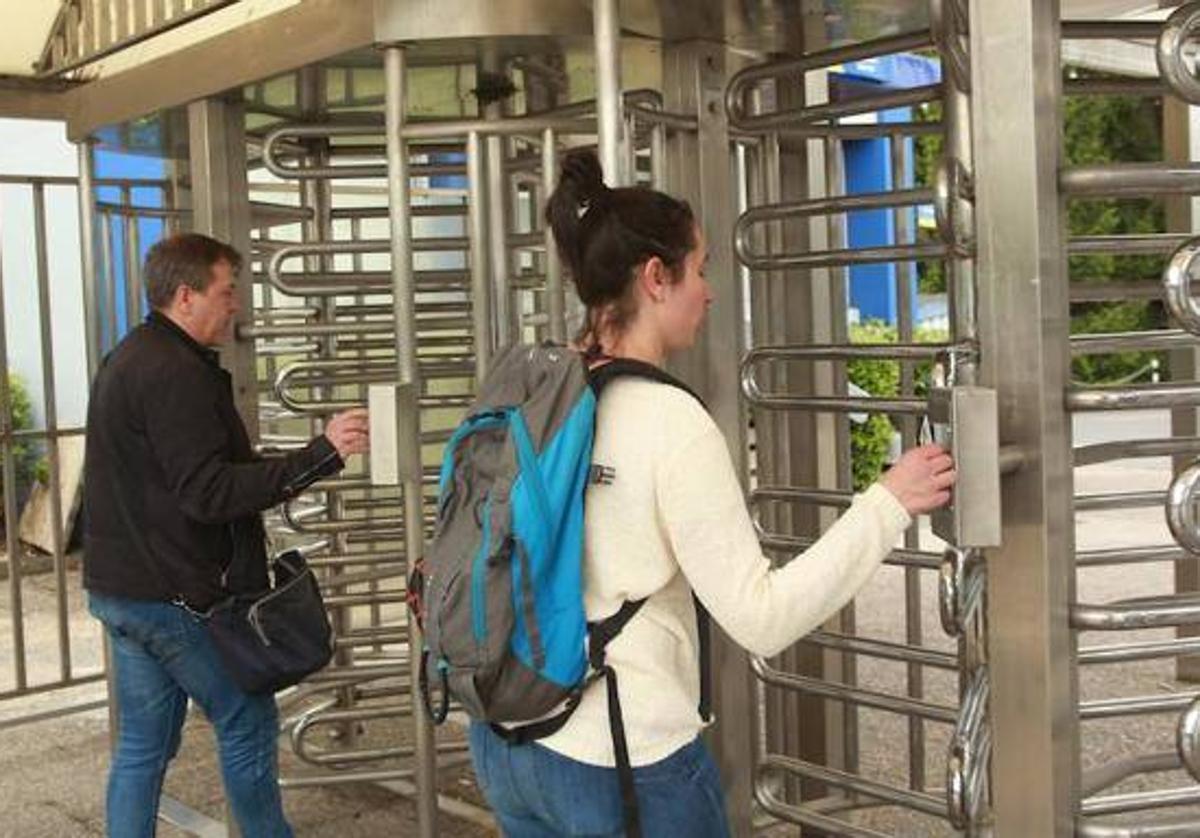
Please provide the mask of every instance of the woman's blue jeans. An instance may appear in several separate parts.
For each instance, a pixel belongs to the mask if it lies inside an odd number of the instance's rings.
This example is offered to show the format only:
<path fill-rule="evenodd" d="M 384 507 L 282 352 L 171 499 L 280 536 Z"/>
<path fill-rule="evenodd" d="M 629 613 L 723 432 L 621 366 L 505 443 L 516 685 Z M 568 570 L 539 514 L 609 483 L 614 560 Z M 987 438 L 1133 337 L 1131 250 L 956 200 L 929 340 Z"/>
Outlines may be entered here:
<path fill-rule="evenodd" d="M 168 603 L 126 599 L 91 592 L 88 608 L 105 626 L 111 641 L 118 715 L 118 739 L 107 787 L 107 835 L 111 838 L 148 838 L 154 835 L 158 804 L 167 765 L 178 749 L 189 696 L 202 709 L 215 728 L 224 787 L 242 834 L 259 838 L 291 838 L 292 832 L 284 818 L 278 785 L 277 710 L 273 696 L 242 693 L 227 673 L 202 621 L 180 607 Z"/>
<path fill-rule="evenodd" d="M 512 746 L 484 724 L 473 722 L 470 731 L 470 744 L 476 777 L 507 838 L 550 838 L 554 836 L 594 836 L 601 838 L 624 836 L 623 811 L 616 770 L 575 761 L 535 743 Z M 643 838 L 728 838 L 729 833 L 719 773 L 707 749 L 699 738 L 656 763 L 633 769 Z"/>

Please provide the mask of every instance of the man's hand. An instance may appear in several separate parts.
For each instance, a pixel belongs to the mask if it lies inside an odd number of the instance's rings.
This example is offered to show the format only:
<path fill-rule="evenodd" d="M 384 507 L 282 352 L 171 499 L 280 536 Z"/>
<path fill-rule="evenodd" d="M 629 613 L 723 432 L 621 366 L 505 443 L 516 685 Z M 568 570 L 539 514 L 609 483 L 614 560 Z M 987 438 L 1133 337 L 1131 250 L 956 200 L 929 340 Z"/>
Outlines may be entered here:
<path fill-rule="evenodd" d="M 365 452 L 369 447 L 369 422 L 368 411 L 364 408 L 356 408 L 335 415 L 327 422 L 324 434 L 336 449 L 344 461 L 351 455 Z"/>

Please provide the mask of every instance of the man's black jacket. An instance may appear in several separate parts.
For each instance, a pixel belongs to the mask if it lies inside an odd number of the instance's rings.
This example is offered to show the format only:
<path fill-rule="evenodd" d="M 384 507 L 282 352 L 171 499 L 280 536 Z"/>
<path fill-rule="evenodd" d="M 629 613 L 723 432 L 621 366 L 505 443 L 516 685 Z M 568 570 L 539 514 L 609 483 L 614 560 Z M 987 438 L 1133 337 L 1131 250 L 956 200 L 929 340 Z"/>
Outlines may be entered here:
<path fill-rule="evenodd" d="M 216 353 L 200 345 L 166 317 L 155 311 L 105 358 L 93 385 L 88 414 L 84 500 L 85 532 L 84 585 L 91 591 L 130 598 L 171 601 L 181 597 L 191 608 L 204 609 L 231 591 L 257 591 L 266 587 L 266 556 L 260 512 L 298 493 L 318 478 L 339 470 L 344 464 L 327 437 L 318 436 L 304 448 L 279 459 L 259 459 L 254 453 L 233 401 L 230 376 L 218 364 Z"/>

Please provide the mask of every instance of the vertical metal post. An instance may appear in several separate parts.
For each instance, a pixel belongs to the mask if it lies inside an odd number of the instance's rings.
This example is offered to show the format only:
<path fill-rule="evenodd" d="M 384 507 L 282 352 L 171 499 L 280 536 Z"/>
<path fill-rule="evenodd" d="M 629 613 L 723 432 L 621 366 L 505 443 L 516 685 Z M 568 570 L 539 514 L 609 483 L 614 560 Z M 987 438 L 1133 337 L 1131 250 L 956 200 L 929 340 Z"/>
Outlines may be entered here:
<path fill-rule="evenodd" d="M 946 265 L 950 305 L 951 341 L 972 341 L 977 338 L 978 326 L 974 259 L 969 258 L 949 258 Z M 950 160 L 952 165 L 961 164 L 968 173 L 973 169 L 973 158 L 971 132 L 971 100 L 967 93 L 958 89 L 951 74 L 947 73 L 943 82 L 943 118 L 946 131 L 944 153 Z M 950 200 L 952 217 L 959 219 L 953 223 L 962 230 L 974 230 L 973 209 L 969 201 L 961 200 L 952 194 Z M 975 361 L 968 359 L 956 369 L 956 383 L 967 385 L 976 383 Z"/>
<path fill-rule="evenodd" d="M 253 291 L 249 266 L 250 244 L 250 218 L 245 149 L 244 110 L 239 99 L 211 98 L 190 103 L 188 107 L 192 190 L 193 230 L 223 240 L 238 250 L 248 262 L 237 284 L 239 308 L 235 321 L 235 338 L 221 350 L 221 363 L 232 374 L 235 403 L 251 440 L 258 440 L 258 398 L 254 340 L 237 338 L 237 329 L 253 320 Z"/>
<path fill-rule="evenodd" d="M 680 132 L 672 137 L 669 174 L 670 190 L 690 201 L 705 229 L 709 258 L 707 274 L 715 297 L 705 326 L 691 351 L 672 362 L 672 369 L 699 391 L 724 435 L 739 477 L 747 475 L 746 428 L 739 397 L 738 368 L 745 331 L 741 276 L 735 266 L 729 230 L 733 229 L 736 195 L 733 187 L 727 122 L 723 105 L 725 81 L 724 50 L 717 45 L 694 42 L 670 47 L 665 53 L 664 94 L 666 108 L 697 114 L 698 130 L 694 136 Z M 721 722 L 713 732 L 715 757 L 721 769 L 730 820 L 735 836 L 749 836 L 753 778 L 746 768 L 756 744 L 757 694 L 746 652 L 721 633 L 714 633 L 712 655 L 714 712 Z"/>
<path fill-rule="evenodd" d="M 493 321 L 493 347 L 503 347 L 514 341 L 514 319 L 512 302 L 511 277 L 514 268 L 508 248 L 509 180 L 505 171 L 505 137 L 490 134 L 486 140 L 486 152 L 485 163 L 487 175 L 486 198 L 488 208 L 489 248 L 492 283 L 491 302 Z M 486 43 L 481 68 L 484 72 L 499 73 L 503 69 L 494 43 Z M 482 116 L 487 119 L 499 119 L 504 116 L 502 103 L 498 101 L 484 105 Z"/>
<path fill-rule="evenodd" d="M 45 184 L 36 181 L 33 185 L 33 202 L 37 285 L 38 289 L 44 420 L 47 433 L 47 453 L 49 472 L 49 503 L 51 515 L 51 543 L 55 575 L 57 623 L 60 660 L 60 677 L 65 680 L 70 679 L 71 665 L 70 636 L 67 615 L 67 595 L 66 562 L 63 541 L 63 517 L 61 491 L 61 466 L 58 442 L 56 383 L 53 347 L 53 313 L 51 308 L 50 279 L 47 249 Z"/>
<path fill-rule="evenodd" d="M 549 334 L 551 341 L 562 342 L 565 338 L 565 302 L 561 263 L 550 225 L 543 220 L 545 249 L 545 287 L 548 300 Z M 557 167 L 556 138 L 553 129 L 546 129 L 542 135 L 542 194 L 546 202 L 554 190 Z"/>
<path fill-rule="evenodd" d="M 385 105 L 393 306 L 396 328 L 396 361 L 399 382 L 419 392 L 420 382 L 415 343 L 417 337 L 411 236 L 410 189 L 407 144 L 400 134 L 406 120 L 406 56 L 403 47 L 391 45 L 384 48 L 385 72 Z M 417 789 L 418 831 L 421 838 L 432 838 L 436 833 L 437 825 L 435 744 L 429 717 L 421 710 L 414 691 L 420 679 L 422 638 L 414 620 L 409 620 L 409 649 L 410 683 L 413 689 L 414 753 L 414 775 Z M 419 416 L 415 410 L 398 412 L 398 444 L 408 447 L 405 456 L 414 471 L 406 476 L 403 485 L 406 558 L 409 576 L 424 553 L 424 517 L 420 467 Z"/>
<path fill-rule="evenodd" d="M 112 214 L 104 211 L 100 214 L 101 224 L 101 259 L 103 266 L 103 276 L 104 290 L 106 338 L 102 345 L 103 350 L 111 349 L 118 342 L 119 332 L 117 313 L 117 298 L 115 268 L 113 249 L 114 224 Z"/>
<path fill-rule="evenodd" d="M 1164 159 L 1169 162 L 1186 163 L 1196 158 L 1192 152 L 1194 137 L 1191 125 L 1191 106 L 1175 97 L 1164 96 L 1162 102 Z M 1192 232 L 1195 228 L 1194 203 L 1192 197 L 1170 196 L 1165 199 L 1167 229 L 1171 231 Z M 1169 366 L 1173 380 L 1195 380 L 1200 366 L 1200 349 L 1188 348 L 1170 352 Z M 1200 590 L 1200 569 L 1195 562 L 1174 562 L 1174 587 L 1176 593 L 1190 593 Z M 1195 436 L 1198 430 L 1197 409 L 1184 407 L 1171 410 L 1171 435 L 1177 437 Z M 1189 655 L 1176 658 L 1176 677 L 1181 680 L 1200 681 L 1200 655 Z M 1173 472 L 1177 473 L 1188 467 L 1194 460 L 1193 456 L 1184 455 L 1173 458 Z M 1200 630 L 1195 626 L 1180 626 L 1175 630 L 1178 638 L 1200 636 Z"/>
<path fill-rule="evenodd" d="M 914 315 L 912 303 L 912 287 L 915 272 L 913 262 L 901 261 L 896 264 L 897 322 L 897 338 L 900 343 L 912 343 L 914 330 Z M 919 647 L 923 643 L 922 614 L 921 569 L 906 566 L 904 571 L 906 643 Z M 909 779 L 910 788 L 921 790 L 925 789 L 925 753 L 924 720 L 912 715 L 908 720 Z M 890 135 L 889 142 L 893 189 L 905 189 L 911 185 L 909 140 L 899 133 Z M 910 208 L 902 207 L 894 211 L 895 244 L 909 244 L 913 239 Z M 907 695 L 920 699 L 924 694 L 923 666 L 911 662 L 906 668 Z M 900 421 L 901 445 L 906 450 L 916 445 L 917 437 L 916 417 L 905 416 Z M 912 395 L 914 388 L 914 366 L 912 362 L 901 362 L 900 367 L 900 395 Z M 905 532 L 905 549 L 919 549 L 919 527 L 913 526 Z"/>
<path fill-rule="evenodd" d="M 651 129 L 651 187 L 657 190 L 662 191 L 666 189 L 666 161 L 665 161 L 667 142 L 665 125 L 656 122 Z"/>
<path fill-rule="evenodd" d="M 129 332 L 140 323 L 142 303 L 141 298 L 141 267 L 139 263 L 139 240 L 136 217 L 131 214 L 130 210 L 133 205 L 132 191 L 129 186 L 122 186 L 121 191 L 121 205 L 123 209 L 121 220 L 125 250 L 125 274 L 126 328 Z"/>
<path fill-rule="evenodd" d="M 0 269 L 0 457 L 0 472 L 3 476 L 3 487 L 5 545 L 8 562 L 9 610 L 13 655 L 13 684 L 16 691 L 27 687 L 26 653 L 24 635 L 21 556 L 18 534 L 17 476 L 14 457 L 15 441 L 9 375 L 5 321 L 4 278 Z"/>
<path fill-rule="evenodd" d="M 95 243 L 96 216 L 94 210 L 95 197 L 92 173 L 92 157 L 90 141 L 85 140 L 77 144 L 79 177 L 78 194 L 82 281 L 86 351 L 89 382 L 94 377 L 101 357 L 101 326 Z"/>
<path fill-rule="evenodd" d="M 1000 4 L 976 0 L 971 3 L 972 114 L 975 131 L 975 188 L 980 286 L 981 381 L 998 391 L 1001 440 L 1024 449 L 1024 467 L 1003 480 L 1003 547 L 988 552 L 989 665 L 992 676 L 993 782 L 996 835 L 1007 836 L 1073 836 L 1073 818 L 1079 786 L 1076 649 L 1067 619 L 1075 588 L 1070 422 L 1063 395 L 1069 379 L 1068 296 L 1060 195 L 1058 189 L 1061 84 L 1059 2 L 1036 0 Z"/>
<path fill-rule="evenodd" d="M 488 248 L 488 233 L 483 146 L 478 132 L 470 132 L 467 139 L 468 225 L 470 272 L 472 330 L 476 360 L 476 381 L 481 383 L 489 368 L 492 351 Z"/>
<path fill-rule="evenodd" d="M 630 173 L 625 172 L 622 163 L 621 143 L 623 120 L 622 111 L 623 107 L 620 68 L 620 27 L 619 0 L 593 0 L 593 16 L 599 157 L 607 182 L 611 185 L 623 185 L 630 181 Z"/>

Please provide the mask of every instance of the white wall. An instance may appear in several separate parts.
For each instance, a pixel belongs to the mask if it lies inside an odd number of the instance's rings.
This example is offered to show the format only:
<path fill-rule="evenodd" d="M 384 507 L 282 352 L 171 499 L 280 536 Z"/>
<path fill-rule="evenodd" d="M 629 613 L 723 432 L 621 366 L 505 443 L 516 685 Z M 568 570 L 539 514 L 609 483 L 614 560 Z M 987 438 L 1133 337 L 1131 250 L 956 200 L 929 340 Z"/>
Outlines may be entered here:
<path fill-rule="evenodd" d="M 45 199 L 52 341 L 58 421 L 60 427 L 79 426 L 85 422 L 88 383 L 86 365 L 77 193 L 72 186 L 47 186 Z M 0 267 L 3 273 L 6 342 L 10 369 L 24 380 L 33 404 L 36 425 L 44 426 L 43 378 L 32 188 L 19 185 L 0 185 Z M 64 123 L 28 120 L 0 119 L 0 175 L 78 176 L 76 147 L 67 141 Z"/>

